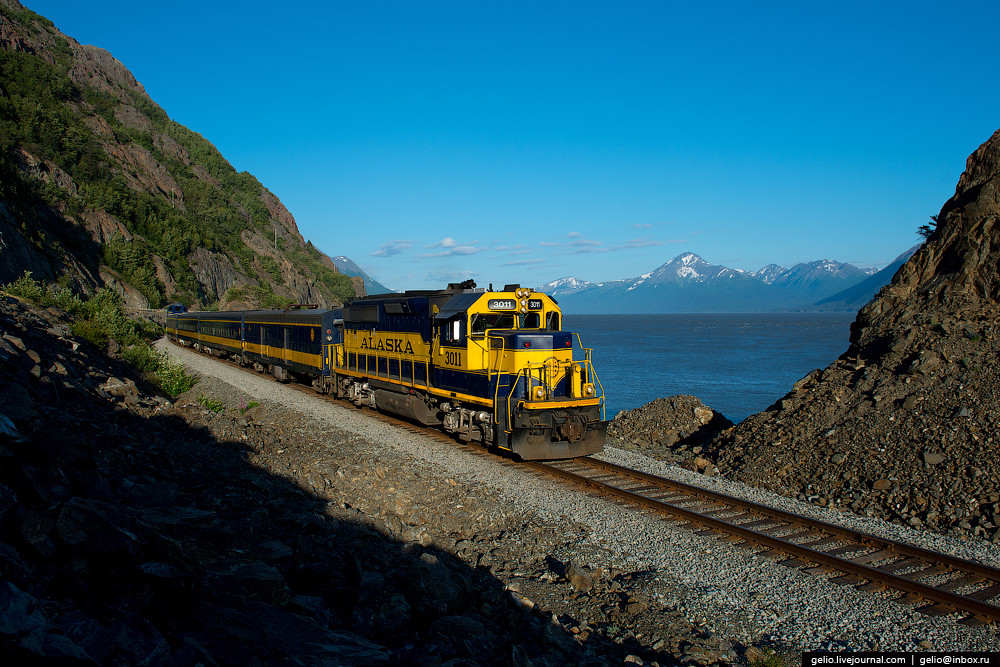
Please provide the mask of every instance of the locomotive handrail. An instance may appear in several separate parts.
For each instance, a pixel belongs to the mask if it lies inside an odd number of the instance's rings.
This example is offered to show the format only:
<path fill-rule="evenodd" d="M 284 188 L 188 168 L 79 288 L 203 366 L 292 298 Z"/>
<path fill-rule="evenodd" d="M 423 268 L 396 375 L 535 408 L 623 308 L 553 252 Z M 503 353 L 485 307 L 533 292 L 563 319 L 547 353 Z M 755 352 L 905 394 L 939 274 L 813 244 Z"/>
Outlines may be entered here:
<path fill-rule="evenodd" d="M 494 394 L 494 421 L 498 423 L 499 411 L 499 392 L 500 364 L 506 353 L 505 345 L 506 341 L 502 336 L 495 336 L 501 340 L 500 352 L 497 356 L 497 369 L 488 368 L 488 382 L 493 382 L 492 374 L 496 372 L 496 380 Z M 507 397 L 508 409 L 507 419 L 505 423 L 505 433 L 513 433 L 509 428 L 511 414 L 509 409 L 510 396 L 513 392 L 513 388 Z M 489 340 L 495 337 L 487 334 L 484 340 Z M 516 377 L 513 385 L 516 386 Z"/>
<path fill-rule="evenodd" d="M 596 372 L 593 367 L 591 358 L 592 348 L 588 348 L 584 346 L 580 337 L 579 333 L 574 332 L 581 349 L 585 354 L 585 361 L 588 371 L 588 377 L 592 377 L 596 382 L 600 389 L 601 409 L 601 415 L 602 421 L 606 421 L 606 407 L 605 396 L 603 386 Z"/>

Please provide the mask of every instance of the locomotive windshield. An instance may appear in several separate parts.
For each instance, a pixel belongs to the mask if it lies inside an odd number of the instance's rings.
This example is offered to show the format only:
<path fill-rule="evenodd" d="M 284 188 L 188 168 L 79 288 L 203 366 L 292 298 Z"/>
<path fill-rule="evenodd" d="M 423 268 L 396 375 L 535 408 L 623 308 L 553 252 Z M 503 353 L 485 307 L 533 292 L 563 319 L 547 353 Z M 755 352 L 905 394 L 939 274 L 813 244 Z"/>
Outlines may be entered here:
<path fill-rule="evenodd" d="M 514 313 L 477 313 L 472 315 L 471 322 L 471 333 L 476 334 L 484 333 L 489 329 L 512 329 L 516 328 L 516 321 Z"/>
<path fill-rule="evenodd" d="M 472 334 L 484 334 L 487 330 L 496 329 L 536 329 L 559 330 L 559 313 L 551 311 L 546 314 L 544 326 L 542 320 L 542 313 L 534 311 L 523 314 L 519 314 L 511 312 L 497 313 L 476 313 L 471 315 L 470 330 Z"/>

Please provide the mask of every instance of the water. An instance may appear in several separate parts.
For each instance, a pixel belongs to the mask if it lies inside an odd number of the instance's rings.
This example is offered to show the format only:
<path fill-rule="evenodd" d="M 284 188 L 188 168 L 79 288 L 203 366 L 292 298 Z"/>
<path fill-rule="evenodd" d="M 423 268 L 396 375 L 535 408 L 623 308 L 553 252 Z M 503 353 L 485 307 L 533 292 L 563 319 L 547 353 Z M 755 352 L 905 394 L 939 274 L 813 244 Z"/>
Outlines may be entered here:
<path fill-rule="evenodd" d="M 606 394 L 607 418 L 612 418 L 618 411 L 642 406 L 656 398 L 680 394 L 691 394 L 735 422 L 767 408 L 791 389 L 793 383 L 814 369 L 826 367 L 847 349 L 853 313 L 783 313 L 763 314 L 564 315 L 564 328 L 579 333 L 585 346 L 593 349 L 593 362 Z"/>

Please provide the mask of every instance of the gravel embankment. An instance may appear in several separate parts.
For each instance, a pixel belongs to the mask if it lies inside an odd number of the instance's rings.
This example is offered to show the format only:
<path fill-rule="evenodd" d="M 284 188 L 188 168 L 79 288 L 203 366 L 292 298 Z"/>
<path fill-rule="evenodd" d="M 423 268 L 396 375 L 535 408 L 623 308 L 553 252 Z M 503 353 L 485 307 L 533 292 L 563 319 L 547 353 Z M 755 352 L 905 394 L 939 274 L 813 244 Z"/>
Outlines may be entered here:
<path fill-rule="evenodd" d="M 704 631 L 745 647 L 770 647 L 787 651 L 834 649 L 919 651 L 1000 650 L 998 628 L 970 628 L 957 622 L 958 616 L 930 617 L 890 600 L 894 595 L 865 593 L 777 563 L 743 549 L 672 526 L 665 521 L 620 508 L 520 470 L 380 422 L 348 406 L 335 405 L 253 373 L 221 363 L 161 340 L 157 345 L 198 374 L 215 379 L 261 403 L 272 402 L 316 422 L 319 428 L 335 428 L 354 434 L 380 465 L 416 466 L 428 485 L 455 479 L 473 503 L 487 496 L 507 505 L 499 510 L 509 515 L 526 511 L 550 521 L 582 526 L 585 535 L 572 555 L 595 572 L 632 573 L 650 592 L 648 626 L 655 627 L 664 609 L 678 611 Z M 893 524 L 829 511 L 718 478 L 709 478 L 624 450 L 608 447 L 603 459 L 796 511 L 1000 567 L 1000 549 L 987 543 L 915 532 Z M 407 494 L 407 502 L 419 503 L 419 489 L 380 489 L 383 494 Z M 506 533 L 496 539 L 516 542 L 517 536 Z"/>

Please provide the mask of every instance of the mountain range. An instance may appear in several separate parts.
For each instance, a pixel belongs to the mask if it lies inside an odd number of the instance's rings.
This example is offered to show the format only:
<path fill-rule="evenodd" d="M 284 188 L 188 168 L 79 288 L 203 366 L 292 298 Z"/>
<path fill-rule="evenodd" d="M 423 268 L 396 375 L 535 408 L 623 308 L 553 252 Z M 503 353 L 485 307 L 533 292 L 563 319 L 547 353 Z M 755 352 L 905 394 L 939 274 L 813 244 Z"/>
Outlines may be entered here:
<path fill-rule="evenodd" d="M 590 282 L 574 277 L 564 277 L 537 288 L 557 298 L 564 311 L 574 313 L 651 313 L 817 311 L 849 311 L 858 309 L 870 300 L 914 251 L 916 246 L 902 254 L 881 271 L 867 270 L 830 259 L 798 264 L 789 269 L 775 264 L 767 265 L 757 273 L 711 264 L 693 252 L 685 252 L 650 272 L 637 277 L 601 283 Z"/>

